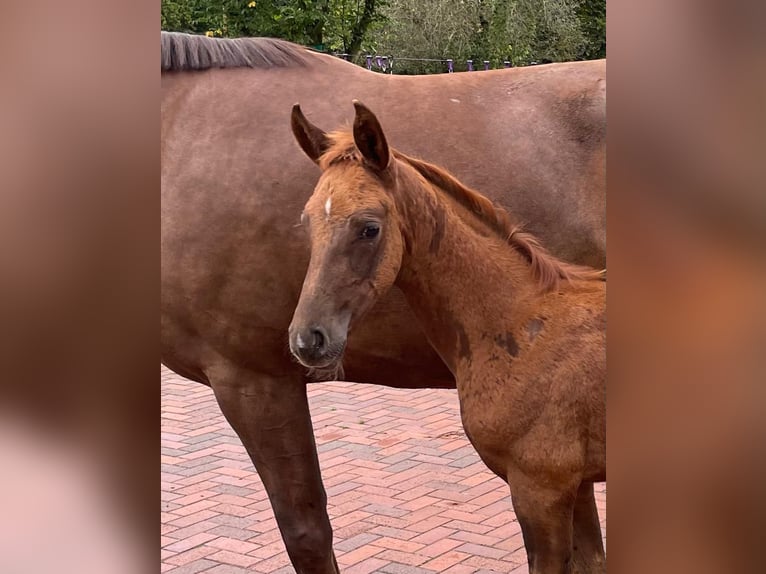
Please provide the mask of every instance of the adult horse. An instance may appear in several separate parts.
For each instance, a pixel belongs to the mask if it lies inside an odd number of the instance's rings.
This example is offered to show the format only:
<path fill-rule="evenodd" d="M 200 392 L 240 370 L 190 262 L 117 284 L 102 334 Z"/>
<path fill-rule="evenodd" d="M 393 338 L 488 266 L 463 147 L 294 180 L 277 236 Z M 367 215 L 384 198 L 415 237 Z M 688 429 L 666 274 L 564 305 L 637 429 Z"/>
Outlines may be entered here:
<path fill-rule="evenodd" d="M 180 375 L 211 386 L 223 413 L 241 439 L 266 487 L 290 559 L 298 573 L 338 573 L 306 394 L 305 370 L 291 359 L 286 334 L 308 264 L 310 246 L 296 219 L 312 190 L 319 171 L 302 153 L 289 131 L 291 107 L 297 100 L 311 109 L 312 119 L 321 125 L 340 125 L 349 101 L 356 97 L 375 107 L 401 151 L 430 158 L 517 215 L 556 255 L 571 261 L 598 266 L 605 264 L 605 61 L 597 61 L 482 72 L 415 77 L 376 74 L 340 60 L 274 39 L 217 39 L 162 32 L 162 313 L 161 324 L 162 362 Z M 423 387 L 454 388 L 454 378 L 427 343 L 400 293 L 393 291 L 372 310 L 364 323 L 349 338 L 344 361 L 347 380 L 410 388 Z"/>

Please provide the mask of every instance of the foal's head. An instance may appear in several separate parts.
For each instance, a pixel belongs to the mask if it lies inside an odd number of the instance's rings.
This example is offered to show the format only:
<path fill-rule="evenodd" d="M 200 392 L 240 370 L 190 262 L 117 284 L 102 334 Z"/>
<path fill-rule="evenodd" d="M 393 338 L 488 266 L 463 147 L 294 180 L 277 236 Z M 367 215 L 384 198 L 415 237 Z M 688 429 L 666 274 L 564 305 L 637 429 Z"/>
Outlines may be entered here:
<path fill-rule="evenodd" d="M 403 241 L 399 220 L 390 191 L 395 185 L 393 156 L 375 114 L 355 100 L 356 117 L 353 126 L 353 138 L 343 133 L 327 134 L 307 121 L 297 104 L 293 108 L 291 122 L 294 135 L 304 152 L 322 168 L 322 174 L 302 214 L 301 221 L 309 233 L 311 245 L 311 259 L 298 304 L 289 329 L 290 349 L 302 364 L 314 368 L 327 368 L 338 364 L 345 348 L 348 330 L 394 283 L 402 262 Z"/>

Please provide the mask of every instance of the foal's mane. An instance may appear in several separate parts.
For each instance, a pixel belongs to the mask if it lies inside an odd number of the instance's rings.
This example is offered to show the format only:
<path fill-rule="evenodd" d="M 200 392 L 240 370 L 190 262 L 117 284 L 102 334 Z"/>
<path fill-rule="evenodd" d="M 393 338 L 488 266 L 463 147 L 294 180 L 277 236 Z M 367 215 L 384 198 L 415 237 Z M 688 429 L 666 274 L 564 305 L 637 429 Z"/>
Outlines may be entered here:
<path fill-rule="evenodd" d="M 305 47 L 280 39 L 256 37 L 252 38 L 219 38 L 183 33 L 161 31 L 161 71 L 197 71 L 215 68 L 266 68 L 300 66 L 308 65 L 312 52 Z"/>
<path fill-rule="evenodd" d="M 391 148 L 393 156 L 416 170 L 426 181 L 445 193 L 466 208 L 504 240 L 528 261 L 543 292 L 555 289 L 561 280 L 568 282 L 583 281 L 605 280 L 605 271 L 568 263 L 557 258 L 541 245 L 535 236 L 522 230 L 522 226 L 513 222 L 509 213 L 478 192 L 464 185 L 444 169 L 435 165 L 406 155 Z M 329 134 L 331 144 L 320 159 L 320 166 L 324 171 L 329 166 L 344 162 L 363 162 L 350 131 L 337 131 Z"/>

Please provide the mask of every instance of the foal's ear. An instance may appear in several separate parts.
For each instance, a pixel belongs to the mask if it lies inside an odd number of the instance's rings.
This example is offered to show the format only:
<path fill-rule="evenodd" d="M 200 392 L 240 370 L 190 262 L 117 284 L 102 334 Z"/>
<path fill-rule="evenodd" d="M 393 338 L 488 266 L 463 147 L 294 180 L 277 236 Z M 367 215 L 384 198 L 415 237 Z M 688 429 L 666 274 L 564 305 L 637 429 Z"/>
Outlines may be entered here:
<path fill-rule="evenodd" d="M 357 100 L 353 101 L 356 112 L 353 128 L 353 133 L 355 144 L 368 165 L 379 171 L 385 170 L 389 165 L 391 156 L 387 142 L 381 126 L 375 115 L 365 106 Z"/>
<path fill-rule="evenodd" d="M 326 133 L 316 126 L 309 122 L 300 109 L 300 105 L 296 103 L 292 108 L 291 119 L 291 126 L 293 134 L 301 148 L 310 159 L 318 164 L 319 159 L 328 148 L 330 143 Z"/>

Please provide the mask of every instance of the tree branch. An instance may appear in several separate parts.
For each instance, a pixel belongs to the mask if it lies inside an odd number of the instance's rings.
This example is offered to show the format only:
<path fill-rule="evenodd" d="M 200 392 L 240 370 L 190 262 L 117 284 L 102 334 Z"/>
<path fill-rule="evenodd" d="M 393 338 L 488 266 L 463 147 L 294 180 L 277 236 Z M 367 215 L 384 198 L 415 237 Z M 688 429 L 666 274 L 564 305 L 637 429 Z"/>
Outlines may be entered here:
<path fill-rule="evenodd" d="M 361 16 L 357 21 L 352 29 L 351 38 L 347 51 L 352 59 L 359 53 L 363 39 L 375 15 L 376 5 L 376 0 L 365 0 L 364 5 L 364 10 Z"/>

